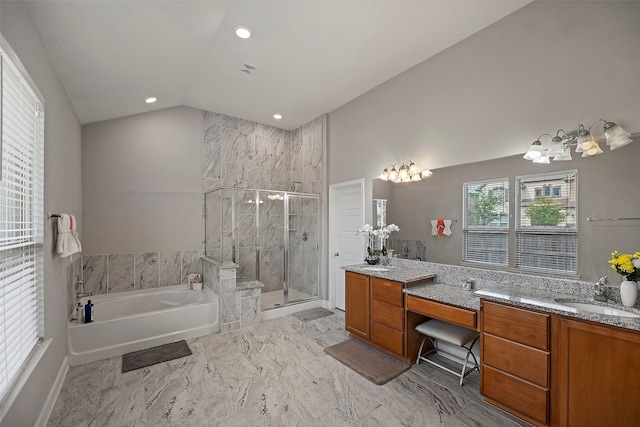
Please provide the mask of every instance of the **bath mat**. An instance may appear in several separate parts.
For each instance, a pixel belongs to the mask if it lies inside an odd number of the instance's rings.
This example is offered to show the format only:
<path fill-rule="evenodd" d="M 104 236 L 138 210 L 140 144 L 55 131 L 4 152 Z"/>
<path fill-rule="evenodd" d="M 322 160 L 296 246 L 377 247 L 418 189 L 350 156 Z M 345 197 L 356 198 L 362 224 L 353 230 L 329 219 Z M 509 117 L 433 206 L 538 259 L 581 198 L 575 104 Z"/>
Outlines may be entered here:
<path fill-rule="evenodd" d="M 319 308 L 315 308 L 299 312 L 292 314 L 292 316 L 304 322 L 314 320 L 335 314 L 331 311 L 320 307 Z"/>
<path fill-rule="evenodd" d="M 171 360 L 191 355 L 192 353 L 186 341 L 182 340 L 176 342 L 129 353 L 122 355 L 122 373 L 124 373 Z"/>
<path fill-rule="evenodd" d="M 377 350 L 362 343 L 355 339 L 351 338 L 336 345 L 324 349 L 325 352 L 353 370 L 377 385 L 382 385 L 395 378 L 410 368 L 409 366 Z"/>

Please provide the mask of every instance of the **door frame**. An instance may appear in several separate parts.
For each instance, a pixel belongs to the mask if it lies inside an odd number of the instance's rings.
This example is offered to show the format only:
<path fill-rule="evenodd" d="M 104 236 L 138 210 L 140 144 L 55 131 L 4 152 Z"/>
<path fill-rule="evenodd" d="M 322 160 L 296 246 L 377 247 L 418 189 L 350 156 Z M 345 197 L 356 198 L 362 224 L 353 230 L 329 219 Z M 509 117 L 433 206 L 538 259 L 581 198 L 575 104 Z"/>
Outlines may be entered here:
<path fill-rule="evenodd" d="M 354 180 L 348 181 L 329 185 L 329 216 L 328 221 L 329 243 L 328 247 L 329 267 L 328 275 L 329 283 L 329 308 L 336 308 L 336 290 L 335 273 L 336 264 L 334 255 L 336 243 L 335 240 L 336 214 L 335 209 L 336 205 L 335 201 L 336 191 L 345 187 L 359 187 L 361 198 L 361 214 L 362 212 L 361 222 L 364 226 L 365 216 L 365 179 L 362 178 Z"/>

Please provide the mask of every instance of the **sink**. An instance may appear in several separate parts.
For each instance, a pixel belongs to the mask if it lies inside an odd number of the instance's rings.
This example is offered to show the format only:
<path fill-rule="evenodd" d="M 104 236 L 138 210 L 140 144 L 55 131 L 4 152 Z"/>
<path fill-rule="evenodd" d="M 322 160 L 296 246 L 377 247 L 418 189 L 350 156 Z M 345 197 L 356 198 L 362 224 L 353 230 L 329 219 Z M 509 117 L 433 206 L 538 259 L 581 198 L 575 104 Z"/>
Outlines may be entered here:
<path fill-rule="evenodd" d="M 389 268 L 372 266 L 368 266 L 366 267 L 362 267 L 363 270 L 372 271 L 376 271 L 380 272 L 385 271 L 389 271 Z"/>
<path fill-rule="evenodd" d="M 603 306 L 587 303 L 571 301 L 556 300 L 556 301 L 564 306 L 575 308 L 576 310 L 611 316 L 616 316 L 630 318 L 640 318 L 640 315 L 635 313 Z"/>

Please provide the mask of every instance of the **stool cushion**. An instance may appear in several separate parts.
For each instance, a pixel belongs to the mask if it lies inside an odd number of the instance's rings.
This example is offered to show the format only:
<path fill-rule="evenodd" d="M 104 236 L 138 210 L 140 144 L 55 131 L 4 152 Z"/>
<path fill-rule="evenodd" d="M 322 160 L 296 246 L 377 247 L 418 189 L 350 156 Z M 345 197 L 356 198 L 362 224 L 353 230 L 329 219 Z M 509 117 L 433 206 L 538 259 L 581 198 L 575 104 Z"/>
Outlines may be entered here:
<path fill-rule="evenodd" d="M 431 319 L 416 326 L 415 329 L 419 332 L 423 334 L 461 347 L 462 346 L 470 342 L 480 334 L 473 330 L 446 322 L 435 319 Z"/>

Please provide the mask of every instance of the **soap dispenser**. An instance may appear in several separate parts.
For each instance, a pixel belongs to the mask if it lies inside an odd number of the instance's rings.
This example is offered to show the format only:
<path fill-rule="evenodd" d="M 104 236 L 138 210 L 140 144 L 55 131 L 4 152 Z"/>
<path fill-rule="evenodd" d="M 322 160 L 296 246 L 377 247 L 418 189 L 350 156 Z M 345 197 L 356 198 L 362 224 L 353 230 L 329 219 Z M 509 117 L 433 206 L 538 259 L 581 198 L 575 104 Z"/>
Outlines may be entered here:
<path fill-rule="evenodd" d="M 84 323 L 89 323 L 93 321 L 93 305 L 90 299 L 84 307 Z"/>
<path fill-rule="evenodd" d="M 82 304 L 79 302 L 78 301 L 75 311 L 74 321 L 75 320 L 78 322 L 83 322 L 83 314 L 84 310 Z"/>

